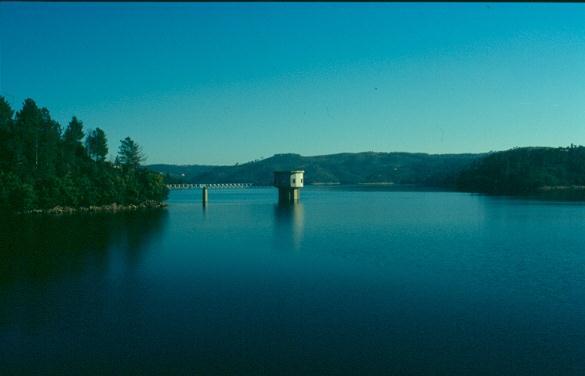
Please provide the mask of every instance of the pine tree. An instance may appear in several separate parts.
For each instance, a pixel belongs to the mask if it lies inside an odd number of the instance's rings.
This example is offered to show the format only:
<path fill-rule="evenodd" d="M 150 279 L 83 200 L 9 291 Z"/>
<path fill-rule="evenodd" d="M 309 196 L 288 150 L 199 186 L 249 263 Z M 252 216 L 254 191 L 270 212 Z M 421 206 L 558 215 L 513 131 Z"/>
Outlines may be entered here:
<path fill-rule="evenodd" d="M 89 155 L 96 161 L 104 162 L 108 152 L 107 139 L 105 133 L 102 129 L 98 128 L 89 132 L 86 141 L 86 147 Z"/>
<path fill-rule="evenodd" d="M 77 144 L 81 145 L 81 141 L 84 136 L 83 127 L 83 123 L 74 116 L 73 117 L 63 135 L 63 139 L 66 144 L 72 145 Z"/>
<path fill-rule="evenodd" d="M 126 139 L 121 140 L 121 144 L 119 148 L 118 157 L 119 163 L 123 166 L 130 169 L 137 169 L 140 165 L 145 159 L 141 146 L 135 142 L 129 137 L 124 138 Z"/>
<path fill-rule="evenodd" d="M 0 96 L 0 170 L 11 170 L 13 162 L 13 149 L 12 140 L 13 116 L 14 112 L 9 104 L 4 97 Z"/>

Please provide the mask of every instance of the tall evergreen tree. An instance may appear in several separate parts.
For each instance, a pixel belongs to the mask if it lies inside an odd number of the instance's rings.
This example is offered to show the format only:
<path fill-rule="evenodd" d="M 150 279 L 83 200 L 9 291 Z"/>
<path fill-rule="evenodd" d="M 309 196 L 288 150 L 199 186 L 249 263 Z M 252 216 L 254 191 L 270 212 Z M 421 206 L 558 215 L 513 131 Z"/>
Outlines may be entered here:
<path fill-rule="evenodd" d="M 133 141 L 130 137 L 126 137 L 125 139 L 121 140 L 121 144 L 119 148 L 118 157 L 119 163 L 123 166 L 127 168 L 133 169 L 137 169 L 140 165 L 140 163 L 146 159 L 143 153 L 140 145 Z"/>
<path fill-rule="evenodd" d="M 38 164 L 37 175 L 42 177 L 53 176 L 55 173 L 56 166 L 60 156 L 60 146 L 61 128 L 58 122 L 51 119 L 49 111 L 45 108 L 41 108 L 42 121 L 39 134 L 38 153 Z"/>
<path fill-rule="evenodd" d="M 3 96 L 0 96 L 0 129 L 3 129 L 9 127 L 12 121 L 13 116 L 14 112 L 11 107 L 9 103 L 7 102 Z"/>
<path fill-rule="evenodd" d="M 66 129 L 63 135 L 63 142 L 64 146 L 63 151 L 63 167 L 65 171 L 78 171 L 82 166 L 84 162 L 84 157 L 86 157 L 86 152 L 82 142 L 84 136 L 83 123 L 74 116 L 73 116 Z"/>
<path fill-rule="evenodd" d="M 12 136 L 13 116 L 14 112 L 9 104 L 4 97 L 0 96 L 0 170 L 6 170 L 11 169 L 13 159 L 12 156 Z"/>
<path fill-rule="evenodd" d="M 104 161 L 106 157 L 108 152 L 107 139 L 104 131 L 100 128 L 96 128 L 95 130 L 90 131 L 87 137 L 86 142 L 86 146 L 88 153 L 94 160 L 102 162 Z"/>
<path fill-rule="evenodd" d="M 81 145 L 81 141 L 84 136 L 83 127 L 83 123 L 73 116 L 67 128 L 64 133 L 63 138 L 65 143 L 70 145 L 77 144 Z"/>
<path fill-rule="evenodd" d="M 40 109 L 32 99 L 28 98 L 25 101 L 21 110 L 16 114 L 14 131 L 15 143 L 15 170 L 21 176 L 30 175 L 38 170 L 40 136 L 43 120 L 43 114 Z"/>

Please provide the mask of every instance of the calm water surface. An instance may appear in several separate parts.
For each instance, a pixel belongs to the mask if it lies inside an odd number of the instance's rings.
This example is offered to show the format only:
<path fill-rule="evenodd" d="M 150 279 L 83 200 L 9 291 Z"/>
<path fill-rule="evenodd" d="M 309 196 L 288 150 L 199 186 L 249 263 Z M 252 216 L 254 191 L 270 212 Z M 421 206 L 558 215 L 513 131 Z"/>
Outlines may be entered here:
<path fill-rule="evenodd" d="M 173 191 L 167 210 L 111 215 L 84 215 L 57 217 L 4 218 L 0 220 L 0 374 L 175 373 L 208 375 L 285 374 L 335 375 L 340 374 L 518 375 L 522 374 L 585 375 L 585 205 L 580 203 L 542 202 L 446 192 L 403 191 L 369 188 L 306 188 L 302 191 L 302 204 L 285 207 L 276 205 L 276 189 L 210 190 L 210 204 L 204 209 L 200 203 L 200 191 Z"/>

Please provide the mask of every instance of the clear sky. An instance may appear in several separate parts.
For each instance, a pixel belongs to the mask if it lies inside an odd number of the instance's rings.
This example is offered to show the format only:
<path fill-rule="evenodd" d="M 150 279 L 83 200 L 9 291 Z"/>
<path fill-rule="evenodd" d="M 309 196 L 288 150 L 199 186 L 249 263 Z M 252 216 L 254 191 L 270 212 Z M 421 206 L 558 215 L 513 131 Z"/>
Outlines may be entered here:
<path fill-rule="evenodd" d="M 108 136 L 111 152 L 116 152 L 120 139 L 129 135 L 142 145 L 151 163 L 206 164 L 234 164 L 289 151 L 306 155 L 367 151 L 405 151 L 439 153 L 482 152 L 529 145 L 556 146 L 585 143 L 585 4 L 446 4 L 350 3 L 328 4 L 292 3 L 275 4 L 133 3 L 1 3 L 0 8 L 0 92 L 17 110 L 28 96 L 47 108 L 64 127 L 72 115 L 79 116 L 87 128 L 102 127 Z"/>

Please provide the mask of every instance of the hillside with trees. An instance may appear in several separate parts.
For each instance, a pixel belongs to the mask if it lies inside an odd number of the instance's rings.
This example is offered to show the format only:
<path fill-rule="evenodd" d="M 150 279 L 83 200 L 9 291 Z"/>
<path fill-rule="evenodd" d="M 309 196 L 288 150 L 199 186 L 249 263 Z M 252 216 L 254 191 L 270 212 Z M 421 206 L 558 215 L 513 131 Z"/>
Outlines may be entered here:
<path fill-rule="evenodd" d="M 115 204 L 122 205 L 135 205 L 150 201 L 160 202 L 166 198 L 168 191 L 161 175 L 148 170 L 141 166 L 144 156 L 139 145 L 129 137 L 122 140 L 115 163 L 106 160 L 109 149 L 105 132 L 99 128 L 86 131 L 82 122 L 74 116 L 63 131 L 59 123 L 52 119 L 48 110 L 40 107 L 31 99 L 26 99 L 20 111 L 15 113 L 6 100 L 0 96 L 0 211 L 24 211 L 34 209 L 48 209 L 59 206 L 75 208 Z"/>
<path fill-rule="evenodd" d="M 585 147 L 572 145 L 568 147 L 555 148 L 549 147 L 536 147 L 516 148 L 505 151 L 480 154 L 450 154 L 436 155 L 420 153 L 346 153 L 317 156 L 303 156 L 296 154 L 278 154 L 266 159 L 230 166 L 186 165 L 151 165 L 147 167 L 165 175 L 168 182 L 203 183 L 249 182 L 258 185 L 272 185 L 272 171 L 286 169 L 305 169 L 305 184 L 329 183 L 347 184 L 389 183 L 439 187 L 463 191 L 493 194 L 526 195 L 543 192 L 562 191 L 564 196 L 569 191 L 580 192 L 585 196 Z"/>
<path fill-rule="evenodd" d="M 395 153 L 362 152 L 364 153 L 345 153 L 317 156 L 303 156 L 296 154 L 278 154 L 265 159 L 232 166 L 178 165 L 148 165 L 151 170 L 163 173 L 175 182 L 198 183 L 210 183 L 247 182 L 259 185 L 272 185 L 272 174 L 274 170 L 293 169 L 305 169 L 305 184 L 330 183 L 343 184 L 386 183 L 454 187 L 458 174 L 483 154 L 453 154 Z"/>
<path fill-rule="evenodd" d="M 500 152 L 492 153 L 484 158 L 478 160 L 462 172 L 457 179 L 457 185 L 460 190 L 493 194 L 501 194 L 520 195 L 553 190 L 579 190 L 585 187 L 585 147 L 572 145 L 568 147 L 535 147 L 517 148 Z"/>

